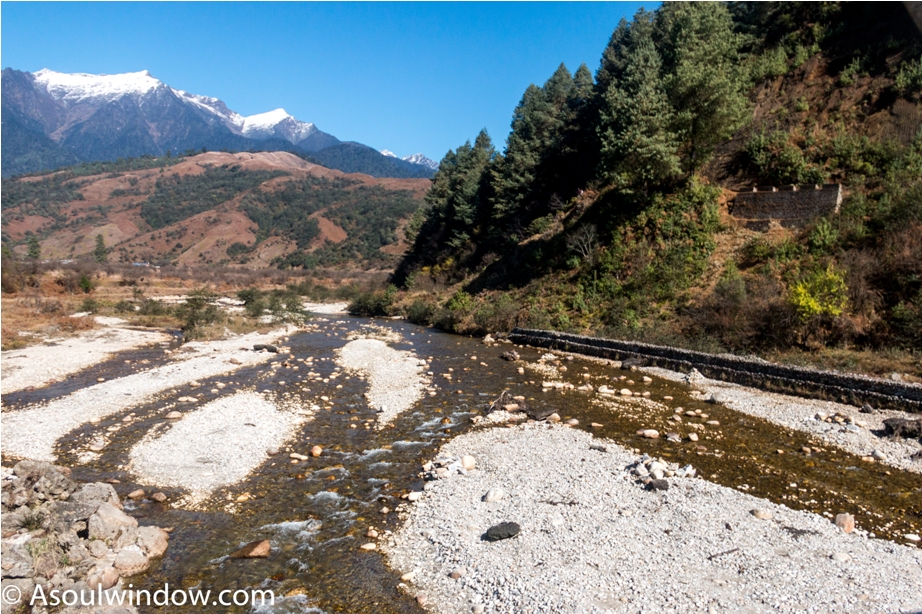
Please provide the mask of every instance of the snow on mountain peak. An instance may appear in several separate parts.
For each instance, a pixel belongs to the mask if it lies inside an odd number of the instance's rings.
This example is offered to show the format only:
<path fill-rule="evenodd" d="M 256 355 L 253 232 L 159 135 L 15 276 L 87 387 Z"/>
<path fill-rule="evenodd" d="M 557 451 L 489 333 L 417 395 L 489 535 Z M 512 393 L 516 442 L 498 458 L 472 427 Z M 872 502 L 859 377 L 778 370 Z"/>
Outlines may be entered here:
<path fill-rule="evenodd" d="M 380 153 L 385 156 L 390 157 L 397 158 L 398 156 L 394 153 L 389 150 L 385 149 L 384 149 L 379 152 Z"/>
<path fill-rule="evenodd" d="M 439 163 L 430 159 L 421 153 L 417 153 L 401 158 L 405 161 L 426 167 L 432 170 L 437 170 L 439 167 Z"/>
<path fill-rule="evenodd" d="M 243 135 L 255 138 L 277 136 L 296 144 L 303 140 L 317 130 L 313 123 L 303 122 L 288 114 L 282 107 L 268 112 L 248 116 L 242 118 L 241 130 Z"/>
<path fill-rule="evenodd" d="M 102 99 L 106 101 L 113 101 L 126 95 L 137 94 L 145 94 L 164 85 L 161 81 L 153 77 L 146 70 L 137 72 L 109 75 L 103 74 L 97 75 L 81 73 L 66 74 L 46 69 L 34 73 L 35 81 L 47 90 L 53 98 L 70 102 L 79 102 L 90 99 Z"/>

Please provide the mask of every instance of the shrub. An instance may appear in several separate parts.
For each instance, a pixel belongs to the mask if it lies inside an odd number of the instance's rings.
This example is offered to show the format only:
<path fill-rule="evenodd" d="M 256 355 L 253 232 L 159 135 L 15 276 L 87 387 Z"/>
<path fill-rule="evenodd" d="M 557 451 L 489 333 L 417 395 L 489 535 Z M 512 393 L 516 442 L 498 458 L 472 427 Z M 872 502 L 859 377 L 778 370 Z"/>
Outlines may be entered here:
<path fill-rule="evenodd" d="M 135 306 L 132 302 L 125 300 L 121 300 L 114 305 L 115 311 L 119 313 L 127 313 L 135 311 Z"/>
<path fill-rule="evenodd" d="M 922 92 L 922 57 L 906 62 L 900 67 L 895 79 L 895 88 L 902 94 L 907 96 L 916 93 Z"/>
<path fill-rule="evenodd" d="M 182 321 L 181 328 L 186 338 L 194 338 L 198 333 L 201 326 L 209 324 L 217 323 L 223 320 L 223 313 L 213 303 L 217 298 L 216 294 L 206 287 L 202 287 L 191 291 L 185 301 L 176 308 L 175 314 Z"/>
<path fill-rule="evenodd" d="M 848 303 L 848 290 L 843 275 L 833 269 L 831 265 L 824 270 L 819 268 L 792 286 L 789 293 L 789 299 L 801 320 L 805 322 L 818 316 L 828 316 L 837 317 L 843 313 Z"/>
<path fill-rule="evenodd" d="M 158 316 L 167 315 L 171 312 L 169 306 L 157 300 L 148 298 L 143 300 L 138 311 L 141 315 L 150 316 Z"/>
<path fill-rule="evenodd" d="M 97 301 L 94 298 L 86 297 L 81 304 L 80 309 L 81 312 L 95 313 L 98 311 L 99 305 Z"/>
<path fill-rule="evenodd" d="M 353 315 L 369 317 L 389 315 L 391 307 L 396 298 L 397 288 L 391 284 L 385 292 L 364 292 L 357 295 L 350 303 L 347 309 Z"/>
<path fill-rule="evenodd" d="M 421 300 L 416 300 L 406 309 L 406 317 L 410 322 L 421 325 L 428 325 L 432 323 L 435 313 L 435 305 Z"/>

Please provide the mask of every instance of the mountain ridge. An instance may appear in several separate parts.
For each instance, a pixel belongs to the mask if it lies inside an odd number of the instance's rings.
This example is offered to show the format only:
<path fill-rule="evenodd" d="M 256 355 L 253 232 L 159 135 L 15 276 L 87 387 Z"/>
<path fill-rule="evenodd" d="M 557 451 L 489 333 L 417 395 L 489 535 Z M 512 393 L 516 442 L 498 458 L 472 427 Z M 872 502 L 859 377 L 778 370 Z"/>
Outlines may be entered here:
<path fill-rule="evenodd" d="M 3 177 L 43 170 L 77 162 L 91 162 L 204 149 L 238 151 L 265 150 L 312 154 L 344 144 L 338 138 L 321 130 L 312 122 L 301 121 L 280 108 L 248 116 L 233 111 L 220 99 L 176 89 L 154 77 L 148 70 L 116 74 L 62 73 L 45 68 L 34 73 L 7 68 L 2 73 L 2 94 L 3 138 L 8 144 L 2 151 Z M 378 176 L 409 177 L 431 177 L 433 169 L 430 165 L 393 159 L 382 162 L 363 150 L 358 160 L 350 160 L 348 172 L 362 172 Z"/>

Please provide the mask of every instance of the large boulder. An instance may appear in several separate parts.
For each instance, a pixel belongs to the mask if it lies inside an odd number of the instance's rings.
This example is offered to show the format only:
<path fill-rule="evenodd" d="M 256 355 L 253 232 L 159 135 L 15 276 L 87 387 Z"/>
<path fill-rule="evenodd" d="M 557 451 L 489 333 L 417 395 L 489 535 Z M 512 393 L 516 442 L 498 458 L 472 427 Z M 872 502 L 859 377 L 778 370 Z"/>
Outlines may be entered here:
<path fill-rule="evenodd" d="M 90 539 L 99 539 L 116 546 L 128 545 L 134 543 L 137 538 L 137 520 L 111 505 L 103 502 L 98 508 L 96 512 L 89 518 L 88 527 Z"/>
<path fill-rule="evenodd" d="M 913 438 L 922 437 L 922 419 L 908 419 L 895 417 L 886 419 L 883 422 L 886 433 L 892 437 Z"/>
<path fill-rule="evenodd" d="M 164 530 L 158 527 L 152 526 L 144 526 L 139 528 L 137 543 L 150 559 L 162 556 L 168 547 L 169 534 Z"/>
<path fill-rule="evenodd" d="M 116 556 L 113 564 L 118 573 L 122 577 L 128 577 L 145 571 L 149 568 L 150 564 L 148 557 L 142 551 L 140 547 L 132 545 L 122 549 Z"/>

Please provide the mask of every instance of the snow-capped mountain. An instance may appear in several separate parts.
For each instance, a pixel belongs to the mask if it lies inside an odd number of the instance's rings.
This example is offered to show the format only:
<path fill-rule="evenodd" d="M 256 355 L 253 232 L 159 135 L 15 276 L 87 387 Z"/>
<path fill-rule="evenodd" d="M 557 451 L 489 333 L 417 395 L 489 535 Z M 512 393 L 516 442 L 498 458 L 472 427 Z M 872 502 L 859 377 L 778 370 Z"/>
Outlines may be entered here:
<path fill-rule="evenodd" d="M 110 75 L 76 73 L 70 74 L 44 69 L 33 74 L 7 68 L 2 73 L 2 168 L 4 176 L 81 162 L 162 154 L 166 151 L 180 153 L 190 150 L 281 150 L 300 151 L 326 167 L 378 176 L 406 177 L 431 176 L 431 167 L 401 161 L 392 152 L 380 153 L 356 143 L 343 143 L 312 123 L 299 120 L 280 108 L 268 112 L 244 116 L 232 110 L 220 99 L 172 88 L 145 71 Z"/>
<path fill-rule="evenodd" d="M 421 153 L 417 153 L 401 158 L 405 161 L 428 168 L 434 171 L 439 168 L 439 163 L 430 159 Z"/>
<path fill-rule="evenodd" d="M 439 163 L 430 159 L 421 153 L 417 153 L 399 159 L 408 163 L 424 167 L 433 171 L 437 170 L 439 167 Z M 389 150 L 384 149 L 379 152 L 385 156 L 393 158 L 398 158 L 398 155 Z"/>

